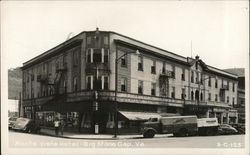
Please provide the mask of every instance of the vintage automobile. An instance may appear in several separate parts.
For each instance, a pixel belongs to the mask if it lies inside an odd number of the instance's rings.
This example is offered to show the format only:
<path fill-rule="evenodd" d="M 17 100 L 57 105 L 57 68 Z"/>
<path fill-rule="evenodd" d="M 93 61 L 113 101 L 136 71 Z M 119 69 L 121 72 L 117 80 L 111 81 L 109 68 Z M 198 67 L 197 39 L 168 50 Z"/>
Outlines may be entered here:
<path fill-rule="evenodd" d="M 16 131 L 20 131 L 30 133 L 39 133 L 41 128 L 40 128 L 38 124 L 36 124 L 34 120 L 27 118 L 17 118 L 12 127 L 12 129 Z"/>
<path fill-rule="evenodd" d="M 238 132 L 235 128 L 230 125 L 226 124 L 221 124 L 220 126 L 219 124 L 218 133 L 222 135 L 233 134 L 237 134 Z"/>
<path fill-rule="evenodd" d="M 238 134 L 245 134 L 245 124 L 231 124 L 231 126 L 235 128 L 238 132 Z"/>
<path fill-rule="evenodd" d="M 12 129 L 12 127 L 17 118 L 18 117 L 9 117 L 8 122 L 8 128 L 11 129 Z"/>

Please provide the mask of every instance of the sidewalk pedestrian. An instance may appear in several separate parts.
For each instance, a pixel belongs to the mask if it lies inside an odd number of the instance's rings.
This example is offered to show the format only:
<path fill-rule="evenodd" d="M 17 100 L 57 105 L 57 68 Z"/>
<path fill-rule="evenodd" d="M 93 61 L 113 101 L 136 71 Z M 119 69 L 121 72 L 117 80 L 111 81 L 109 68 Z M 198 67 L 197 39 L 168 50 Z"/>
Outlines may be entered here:
<path fill-rule="evenodd" d="M 59 130 L 60 122 L 58 118 L 56 118 L 54 122 L 55 132 L 56 136 L 58 136 Z"/>
<path fill-rule="evenodd" d="M 64 128 L 65 124 L 65 122 L 62 118 L 60 122 L 60 127 L 61 135 L 63 135 Z"/>

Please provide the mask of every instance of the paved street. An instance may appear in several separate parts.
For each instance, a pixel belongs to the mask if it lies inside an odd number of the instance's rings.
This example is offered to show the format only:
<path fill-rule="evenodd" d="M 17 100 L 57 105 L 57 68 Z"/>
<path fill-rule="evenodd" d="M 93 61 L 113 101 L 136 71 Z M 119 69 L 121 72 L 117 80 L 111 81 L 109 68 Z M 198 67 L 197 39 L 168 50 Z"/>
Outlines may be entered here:
<path fill-rule="evenodd" d="M 12 147 L 21 148 L 25 147 L 50 148 L 60 147 L 67 148 L 73 147 L 78 148 L 133 148 L 152 148 L 150 147 L 157 148 L 240 148 L 244 147 L 244 139 L 245 135 L 237 135 L 215 136 L 207 136 L 201 137 L 203 136 L 187 137 L 174 137 L 168 136 L 170 137 L 147 139 L 142 138 L 132 139 L 110 140 L 97 140 L 75 139 L 69 139 L 65 138 L 53 137 L 42 135 L 29 134 L 10 131 L 9 134 L 9 146 Z"/>

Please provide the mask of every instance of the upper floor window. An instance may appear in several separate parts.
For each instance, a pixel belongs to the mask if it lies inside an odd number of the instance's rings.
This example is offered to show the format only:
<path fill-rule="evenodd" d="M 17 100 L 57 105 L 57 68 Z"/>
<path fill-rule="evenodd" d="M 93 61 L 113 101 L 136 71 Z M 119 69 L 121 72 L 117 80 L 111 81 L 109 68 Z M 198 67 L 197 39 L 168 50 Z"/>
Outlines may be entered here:
<path fill-rule="evenodd" d="M 229 96 L 227 96 L 227 103 L 229 103 Z"/>
<path fill-rule="evenodd" d="M 138 94 L 143 94 L 143 81 L 140 81 L 139 79 L 138 84 Z"/>
<path fill-rule="evenodd" d="M 171 98 L 175 98 L 175 87 L 172 87 Z"/>
<path fill-rule="evenodd" d="M 211 77 L 209 75 L 208 82 L 208 86 L 211 87 Z"/>
<path fill-rule="evenodd" d="M 211 101 L 211 93 L 208 93 L 208 101 Z"/>
<path fill-rule="evenodd" d="M 202 79 L 203 76 L 201 72 L 200 77 L 200 84 L 203 85 L 203 77 Z"/>
<path fill-rule="evenodd" d="M 162 71 L 163 75 L 164 74 L 166 73 L 165 62 L 163 62 Z"/>
<path fill-rule="evenodd" d="M 199 72 L 196 72 L 196 83 L 199 83 Z"/>
<path fill-rule="evenodd" d="M 142 56 L 138 56 L 138 69 L 139 71 L 143 71 L 143 57 Z"/>
<path fill-rule="evenodd" d="M 218 99 L 218 94 L 215 94 L 215 100 L 217 103 Z"/>
<path fill-rule="evenodd" d="M 121 58 L 121 67 L 127 67 L 127 55 L 126 55 L 122 57 Z M 122 54 L 124 54 L 123 52 Z"/>
<path fill-rule="evenodd" d="M 176 79 L 175 78 L 175 67 L 176 66 L 172 65 L 172 78 Z"/>
<path fill-rule="evenodd" d="M 93 83 L 94 90 L 98 90 L 102 89 L 102 77 L 101 76 L 95 77 L 97 76 L 94 76 Z"/>
<path fill-rule="evenodd" d="M 87 57 L 86 55 L 87 59 L 87 61 L 86 59 L 87 63 L 91 63 L 92 61 L 92 49 L 87 49 Z"/>
<path fill-rule="evenodd" d="M 191 82 L 194 83 L 194 71 L 191 71 Z"/>
<path fill-rule="evenodd" d="M 126 78 L 121 78 L 121 90 L 122 92 L 126 92 L 126 87 L 127 83 L 126 85 L 127 81 Z"/>
<path fill-rule="evenodd" d="M 102 62 L 102 53 L 100 49 L 94 49 L 93 54 L 93 60 L 94 64 L 96 62 Z"/>
<path fill-rule="evenodd" d="M 235 83 L 233 83 L 232 86 L 232 91 L 235 92 Z"/>
<path fill-rule="evenodd" d="M 106 47 L 109 43 L 108 42 L 108 36 L 104 36 L 103 41 L 104 39 L 104 45 L 106 45 Z"/>
<path fill-rule="evenodd" d="M 182 90 L 181 99 L 185 99 L 186 95 L 185 88 L 182 88 Z"/>
<path fill-rule="evenodd" d="M 218 88 L 218 81 L 219 80 L 215 79 L 215 88 Z"/>
<path fill-rule="evenodd" d="M 87 38 L 87 45 L 90 45 L 91 43 L 92 38 L 93 37 L 89 36 Z"/>
<path fill-rule="evenodd" d="M 235 99 L 236 98 L 232 97 L 232 104 L 234 107 L 235 103 Z"/>
<path fill-rule="evenodd" d="M 91 90 L 92 89 L 91 86 L 91 76 L 87 76 L 86 79 L 86 86 L 87 90 Z"/>
<path fill-rule="evenodd" d="M 104 90 L 108 90 L 109 88 L 109 83 L 108 76 L 104 76 Z"/>
<path fill-rule="evenodd" d="M 185 69 L 183 67 L 181 77 L 182 81 L 185 81 Z"/>
<path fill-rule="evenodd" d="M 151 72 L 152 74 L 156 74 L 156 62 L 154 60 L 151 67 Z"/>
<path fill-rule="evenodd" d="M 156 94 L 156 83 L 151 83 L 151 95 L 155 96 Z"/>
<path fill-rule="evenodd" d="M 109 55 L 109 51 L 110 50 L 106 49 L 104 51 L 104 63 L 108 63 Z"/>
<path fill-rule="evenodd" d="M 78 61 L 79 57 L 78 55 L 78 51 L 74 51 L 73 54 L 73 65 L 76 66 L 78 65 Z"/>

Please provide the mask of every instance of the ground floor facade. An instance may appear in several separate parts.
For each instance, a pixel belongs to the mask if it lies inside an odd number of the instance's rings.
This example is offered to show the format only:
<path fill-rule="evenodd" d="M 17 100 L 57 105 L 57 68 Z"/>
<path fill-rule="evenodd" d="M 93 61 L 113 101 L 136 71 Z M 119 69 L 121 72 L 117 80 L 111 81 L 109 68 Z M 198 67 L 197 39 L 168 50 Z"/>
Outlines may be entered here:
<path fill-rule="evenodd" d="M 27 100 L 23 102 L 24 113 L 24 117 L 33 118 L 42 126 L 47 127 L 53 127 L 53 123 L 56 118 L 64 119 L 65 123 L 65 130 L 83 133 L 105 133 L 110 134 L 114 133 L 116 105 L 117 102 L 118 120 L 118 134 L 129 133 L 139 133 L 142 124 L 150 118 L 162 116 L 183 115 L 197 115 L 198 118 L 213 117 L 217 117 L 220 124 L 237 123 L 237 111 L 232 110 L 232 108 L 224 104 L 217 104 L 199 103 L 192 101 L 173 99 L 158 97 L 146 96 L 123 93 L 118 93 L 115 101 L 114 92 L 98 92 L 94 91 L 86 92 L 88 91 L 71 94 L 66 94 L 62 96 L 57 96 L 33 100 Z"/>

